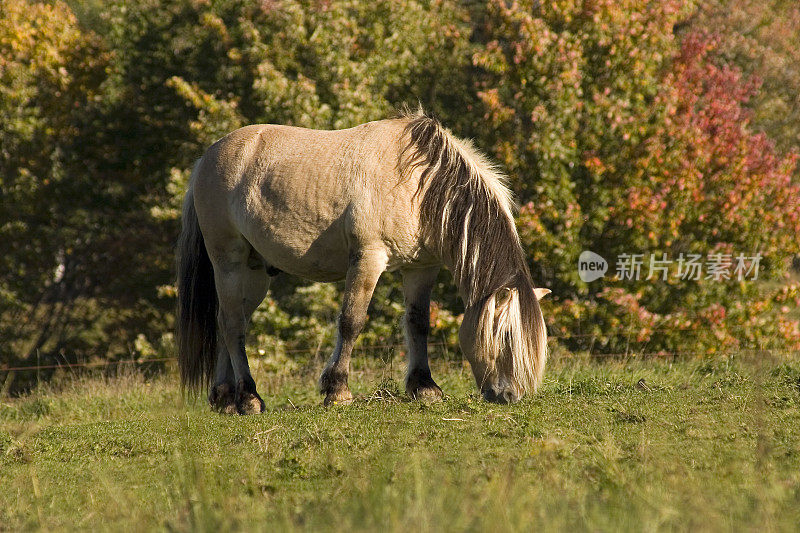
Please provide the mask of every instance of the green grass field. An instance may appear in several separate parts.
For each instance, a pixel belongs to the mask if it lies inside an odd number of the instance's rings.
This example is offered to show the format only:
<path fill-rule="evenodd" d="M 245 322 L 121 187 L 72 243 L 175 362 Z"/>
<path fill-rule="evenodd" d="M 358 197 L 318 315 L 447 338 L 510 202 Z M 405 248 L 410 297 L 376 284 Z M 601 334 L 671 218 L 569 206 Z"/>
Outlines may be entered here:
<path fill-rule="evenodd" d="M 21 398 L 0 399 L 0 530 L 54 529 L 139 530 L 348 530 L 371 531 L 584 529 L 589 530 L 797 530 L 800 519 L 800 361 L 751 358 L 673 363 L 648 361 L 594 363 L 585 358 L 553 358 L 542 392 L 511 407 L 485 404 L 475 392 L 469 370 L 458 362 L 436 362 L 433 373 L 448 396 L 445 402 L 428 406 L 406 401 L 397 390 L 402 377 L 402 362 L 357 358 L 350 384 L 358 398 L 352 405 L 323 408 L 314 388 L 317 369 L 310 365 L 282 373 L 265 364 L 256 365 L 256 376 L 268 413 L 251 417 L 225 417 L 210 412 L 204 402 L 184 403 L 173 373 L 147 380 L 134 373 L 113 378 L 68 376 Z"/>

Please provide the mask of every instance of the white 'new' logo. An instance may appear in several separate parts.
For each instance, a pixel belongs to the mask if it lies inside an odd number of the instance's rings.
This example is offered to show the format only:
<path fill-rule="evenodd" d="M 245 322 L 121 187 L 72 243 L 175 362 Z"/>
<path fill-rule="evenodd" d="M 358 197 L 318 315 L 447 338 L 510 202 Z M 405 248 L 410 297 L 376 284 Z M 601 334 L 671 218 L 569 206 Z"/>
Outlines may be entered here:
<path fill-rule="evenodd" d="M 585 282 L 591 282 L 604 276 L 608 269 L 608 263 L 603 257 L 591 251 L 586 250 L 581 253 L 578 260 L 578 271 L 580 279 Z"/>

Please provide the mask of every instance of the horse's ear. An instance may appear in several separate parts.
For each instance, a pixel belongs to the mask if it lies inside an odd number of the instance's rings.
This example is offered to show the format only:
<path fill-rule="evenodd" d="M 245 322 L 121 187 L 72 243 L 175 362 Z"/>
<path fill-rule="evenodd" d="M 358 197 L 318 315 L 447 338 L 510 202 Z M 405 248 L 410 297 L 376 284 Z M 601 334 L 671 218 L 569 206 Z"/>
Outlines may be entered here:
<path fill-rule="evenodd" d="M 546 288 L 534 288 L 534 292 L 537 299 L 537 300 L 541 300 L 546 295 L 551 293 L 551 290 Z"/>

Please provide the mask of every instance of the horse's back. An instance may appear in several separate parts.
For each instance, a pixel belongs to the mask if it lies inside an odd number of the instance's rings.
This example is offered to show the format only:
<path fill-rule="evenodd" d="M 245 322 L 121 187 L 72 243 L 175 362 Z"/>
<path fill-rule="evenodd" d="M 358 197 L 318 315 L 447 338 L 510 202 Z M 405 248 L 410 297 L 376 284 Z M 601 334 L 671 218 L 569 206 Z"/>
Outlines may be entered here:
<path fill-rule="evenodd" d="M 403 124 L 398 121 L 379 121 L 344 130 L 314 130 L 280 125 L 253 125 L 236 130 L 213 145 L 203 157 L 193 185 L 198 215 L 204 235 L 208 232 L 212 241 L 229 239 L 239 233 L 272 266 L 309 279 L 326 280 L 341 279 L 346 273 L 352 252 L 363 247 L 387 246 L 387 256 L 407 255 L 416 235 L 412 190 L 398 175 L 397 160 Z"/>

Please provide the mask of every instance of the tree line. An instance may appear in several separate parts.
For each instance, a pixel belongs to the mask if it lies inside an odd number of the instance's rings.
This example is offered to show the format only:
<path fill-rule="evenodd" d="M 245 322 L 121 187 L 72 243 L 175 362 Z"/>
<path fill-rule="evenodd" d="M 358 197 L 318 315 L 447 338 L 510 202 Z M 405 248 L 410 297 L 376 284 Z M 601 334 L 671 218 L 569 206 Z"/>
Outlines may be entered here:
<path fill-rule="evenodd" d="M 504 168 L 520 204 L 518 225 L 536 283 L 554 291 L 544 310 L 551 333 L 567 348 L 615 352 L 635 346 L 652 351 L 710 351 L 759 347 L 799 348 L 798 287 L 789 269 L 800 230 L 796 147 L 800 138 L 799 72 L 800 10 L 790 2 L 557 0 L 551 1 L 357 0 L 78 0 L 62 1 L 4 0 L 0 12 L 0 358 L 3 362 L 143 358 L 171 352 L 175 298 L 173 260 L 180 202 L 192 164 L 209 144 L 234 128 L 251 123 L 278 123 L 317 128 L 342 128 L 393 115 L 400 106 L 421 104 L 458 135 L 470 138 Z M 283 276 L 254 318 L 255 345 L 286 354 L 293 346 L 329 344 L 340 286 L 303 283 Z M 614 261 L 624 255 L 762 256 L 759 279 L 714 278 L 617 279 Z M 375 297 L 364 343 L 396 343 L 402 298 L 390 274 Z M 435 338 L 453 344 L 460 307 L 443 272 L 432 316 Z M 597 281 L 582 281 L 577 258 L 588 249 L 611 261 L 610 273 Z"/>

